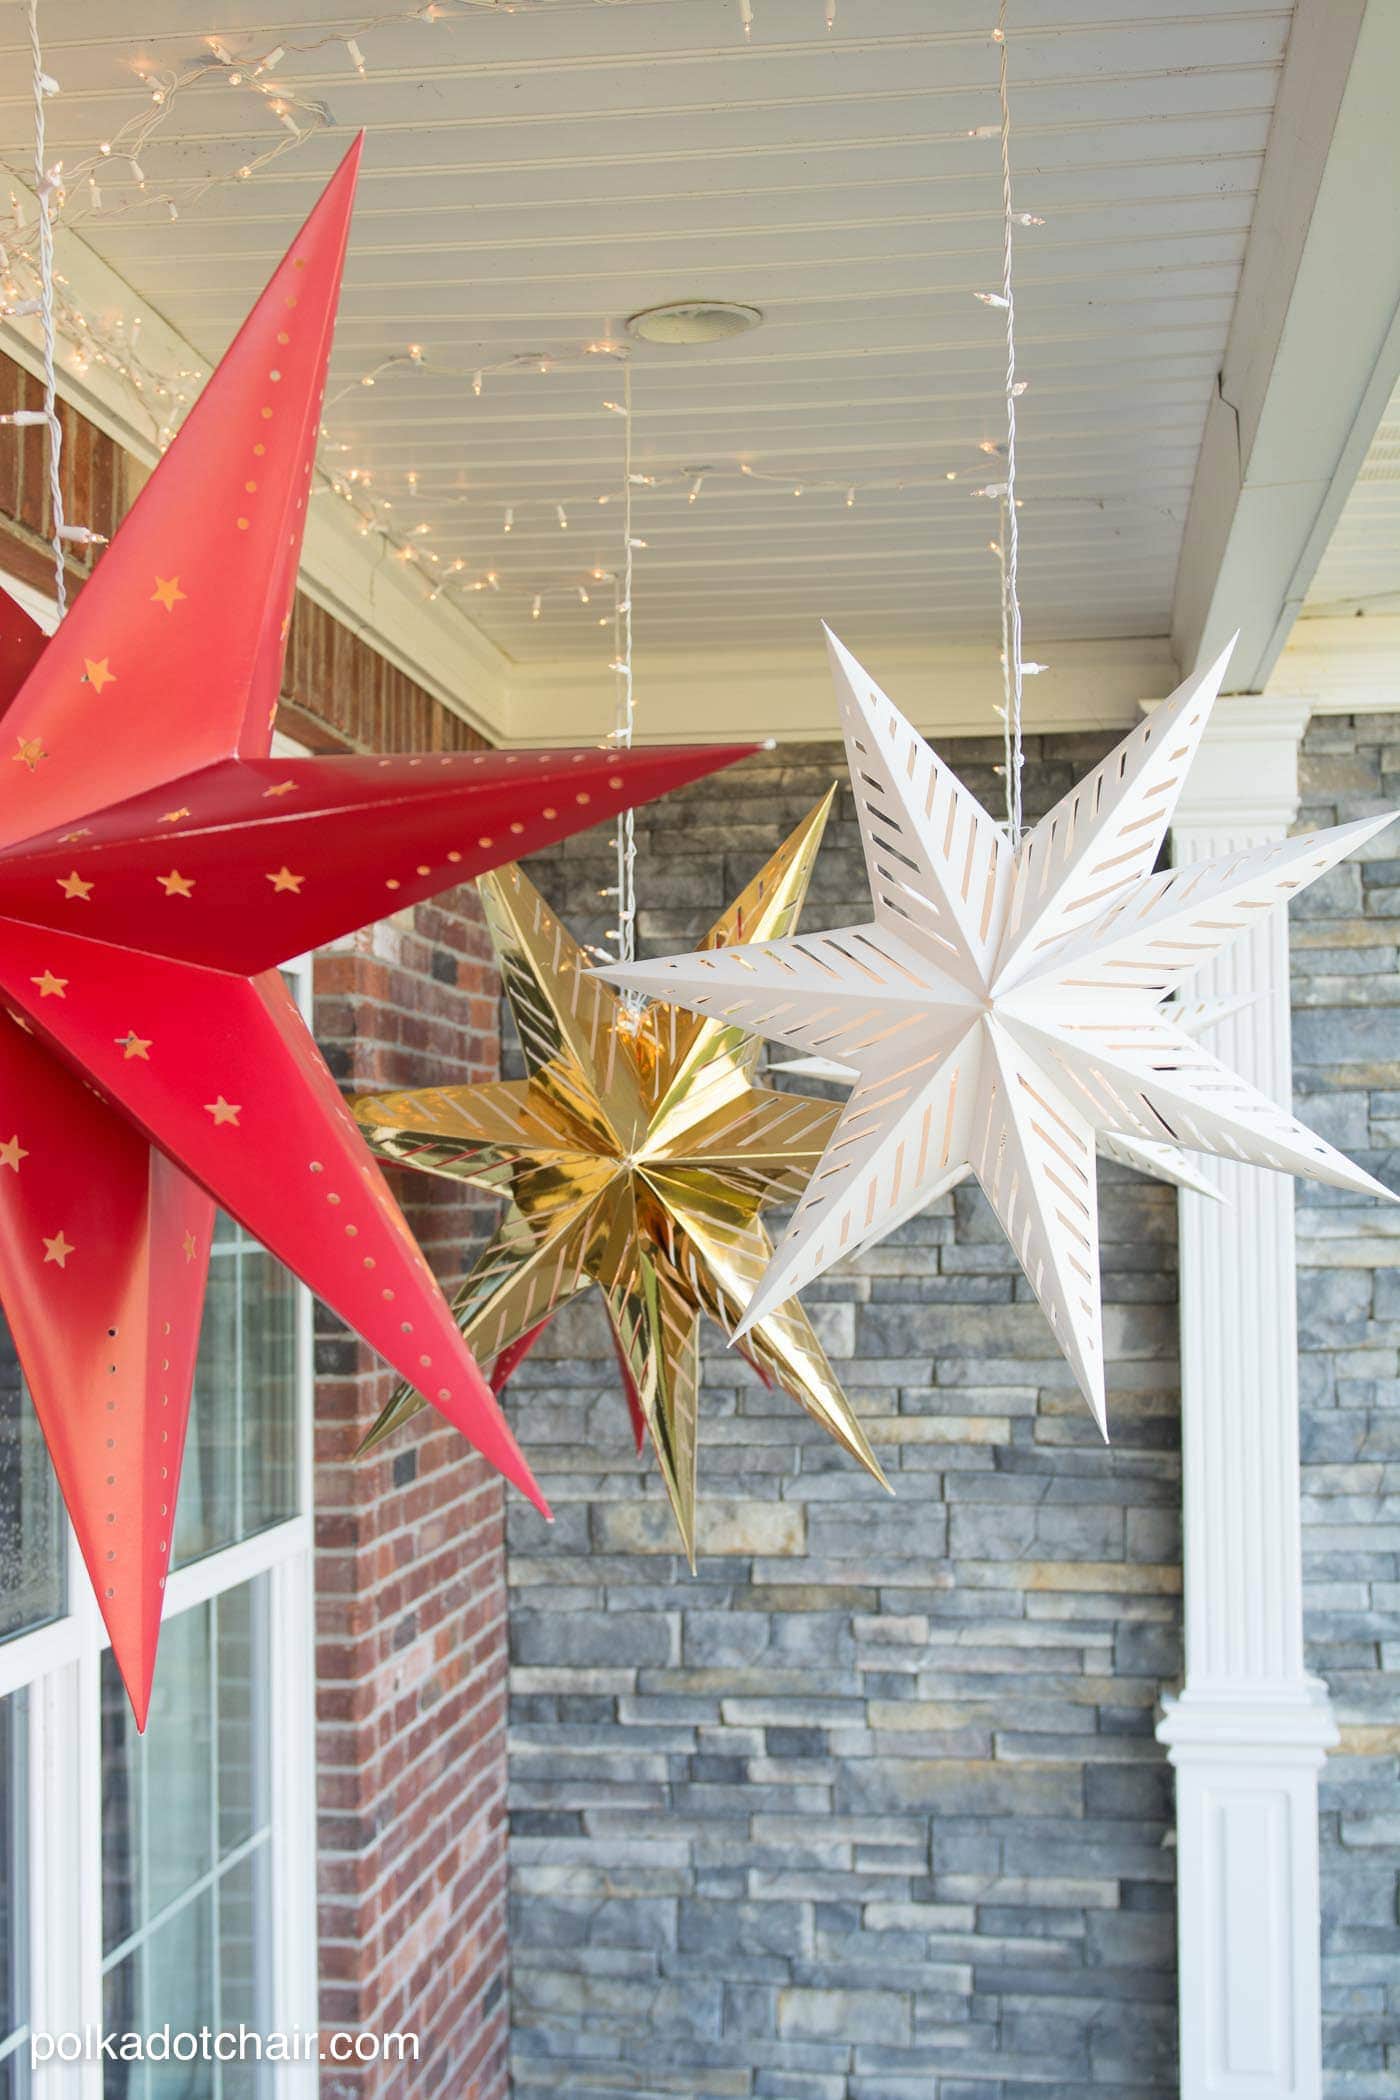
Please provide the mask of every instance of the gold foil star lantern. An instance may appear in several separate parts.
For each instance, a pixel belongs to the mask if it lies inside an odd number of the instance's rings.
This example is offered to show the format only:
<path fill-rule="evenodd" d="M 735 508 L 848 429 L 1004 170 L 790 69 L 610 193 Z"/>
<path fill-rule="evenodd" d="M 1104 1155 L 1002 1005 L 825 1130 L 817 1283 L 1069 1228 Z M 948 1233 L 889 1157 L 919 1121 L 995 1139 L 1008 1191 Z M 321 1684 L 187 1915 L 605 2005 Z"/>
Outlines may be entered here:
<path fill-rule="evenodd" d="M 800 1199 L 838 1119 L 836 1106 L 758 1084 L 759 1040 L 744 1029 L 658 1003 L 639 1013 L 590 974 L 587 958 L 519 868 L 506 868 L 478 883 L 529 1073 L 525 1080 L 363 1097 L 351 1105 L 379 1156 L 503 1194 L 507 1212 L 455 1301 L 461 1331 L 479 1358 L 513 1364 L 555 1310 L 594 1284 L 602 1294 L 637 1423 L 649 1433 L 687 1557 L 694 1565 L 700 1316 L 707 1313 L 730 1336 L 774 1256 L 761 1211 Z M 783 1388 L 883 1483 L 883 1475 L 805 1311 L 793 1301 L 750 1326 L 741 1350 L 760 1377 Z M 803 822 L 709 932 L 704 950 L 793 931 L 835 789 Z M 400 1390 L 366 1441 L 381 1439 L 422 1404 L 415 1392 Z"/>

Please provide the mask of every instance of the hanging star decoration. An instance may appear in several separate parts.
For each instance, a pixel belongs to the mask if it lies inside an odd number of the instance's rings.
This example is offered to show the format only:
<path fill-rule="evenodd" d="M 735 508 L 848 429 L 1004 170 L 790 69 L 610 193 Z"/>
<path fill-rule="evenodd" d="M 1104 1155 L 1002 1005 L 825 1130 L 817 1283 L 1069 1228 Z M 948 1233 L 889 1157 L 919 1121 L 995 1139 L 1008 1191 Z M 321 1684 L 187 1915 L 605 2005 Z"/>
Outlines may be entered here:
<path fill-rule="evenodd" d="M 540 1501 L 525 1463 L 277 970 L 279 962 L 732 760 L 738 751 L 584 751 L 271 760 L 270 750 L 359 148 L 347 157 L 63 624 L 49 641 L 16 608 L 0 609 L 0 733 L 14 750 L 0 824 L 0 1035 L 0 1160 L 0 1295 L 138 1725 L 148 1705 L 216 1199 L 411 1381 L 513 1482 Z"/>
<path fill-rule="evenodd" d="M 760 1212 L 801 1194 L 836 1122 L 834 1106 L 755 1083 L 761 1044 L 744 1030 L 655 1005 L 640 1016 L 589 975 L 585 956 L 518 868 L 484 878 L 479 885 L 529 1073 L 524 1081 L 364 1097 L 351 1104 L 380 1156 L 506 1195 L 506 1216 L 455 1300 L 462 1332 L 482 1360 L 495 1359 L 499 1386 L 558 1308 L 594 1283 L 604 1299 L 639 1440 L 649 1434 L 685 1552 L 695 1565 L 700 1314 L 731 1332 L 774 1251 Z M 794 1303 L 750 1324 L 742 1352 L 762 1378 L 781 1387 L 881 1481 L 884 1477 L 805 1312 Z M 831 802 L 830 794 L 801 824 L 710 931 L 703 950 L 716 953 L 739 937 L 778 938 L 796 925 Z M 411 1392 L 395 1397 L 371 1434 L 378 1441 L 421 1404 Z"/>
<path fill-rule="evenodd" d="M 737 1337 L 808 1282 L 971 1173 L 987 1195 L 1101 1428 L 1107 1433 L 1094 1149 L 1102 1139 L 1214 1153 L 1384 1197 L 1384 1188 L 1210 1054 L 1164 1002 L 1268 907 L 1284 902 L 1393 820 L 1386 815 L 1155 874 L 1155 862 L 1230 656 L 1187 680 L 1015 846 L 836 639 L 827 634 L 874 907 L 871 922 L 841 931 L 603 969 L 611 981 L 851 1068 L 856 1080 L 820 1166 Z"/>

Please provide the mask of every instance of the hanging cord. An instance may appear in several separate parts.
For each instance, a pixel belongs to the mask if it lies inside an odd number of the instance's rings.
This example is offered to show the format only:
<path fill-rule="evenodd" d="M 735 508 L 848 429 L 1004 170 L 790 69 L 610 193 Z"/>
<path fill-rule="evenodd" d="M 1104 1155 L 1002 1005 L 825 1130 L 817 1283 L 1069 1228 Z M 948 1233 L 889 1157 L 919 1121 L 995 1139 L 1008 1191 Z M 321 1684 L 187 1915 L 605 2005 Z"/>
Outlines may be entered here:
<path fill-rule="evenodd" d="M 613 741 L 620 748 L 631 749 L 635 722 L 632 597 L 634 568 L 632 375 L 630 361 L 623 362 L 623 559 L 615 586 L 614 637 L 615 641 L 616 713 Z M 619 816 L 616 838 L 618 915 L 615 938 L 619 960 L 633 961 L 636 950 L 635 824 L 631 807 Z"/>
<path fill-rule="evenodd" d="M 1001 0 L 995 37 L 999 45 L 1000 138 L 1004 232 L 1002 289 L 1007 355 L 1005 382 L 1007 438 L 999 552 L 1002 575 L 1003 670 L 1006 759 L 1007 826 L 1013 846 L 1019 842 L 1022 828 L 1022 777 L 1024 762 L 1022 714 L 1023 683 L 1022 618 L 1018 587 L 1019 537 L 1016 496 L 1017 449 L 1015 308 L 1013 278 L 1013 204 L 1010 147 L 1011 124 L 1008 85 L 1007 18 L 1008 0 Z"/>
<path fill-rule="evenodd" d="M 1003 704 L 1000 710 L 1003 734 L 1003 771 L 1007 803 L 1007 828 L 1014 838 L 1013 777 L 1016 770 L 1016 758 L 1013 741 L 1010 653 L 1010 612 L 1007 583 L 1007 500 L 1004 494 L 999 501 L 999 531 L 997 540 L 991 544 L 999 559 L 1001 616 L 1001 661 L 1003 676 Z"/>
<path fill-rule="evenodd" d="M 38 0 L 28 0 L 27 14 L 32 61 L 35 144 L 34 169 L 39 218 L 40 311 L 43 349 L 44 415 L 48 436 L 48 459 L 55 598 L 60 622 L 66 613 L 67 601 L 64 540 L 66 536 L 61 479 L 62 430 L 56 411 L 53 243 L 50 203 L 52 184 L 46 164 L 45 99 L 49 86 L 43 65 L 38 23 Z"/>

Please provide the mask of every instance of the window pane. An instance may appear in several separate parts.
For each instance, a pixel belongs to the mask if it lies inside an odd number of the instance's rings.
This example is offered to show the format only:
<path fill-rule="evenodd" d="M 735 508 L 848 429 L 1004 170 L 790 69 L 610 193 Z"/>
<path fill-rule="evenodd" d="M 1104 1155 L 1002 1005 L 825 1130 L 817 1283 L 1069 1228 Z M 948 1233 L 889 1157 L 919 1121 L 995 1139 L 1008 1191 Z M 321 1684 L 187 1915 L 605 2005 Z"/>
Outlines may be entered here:
<path fill-rule="evenodd" d="M 209 1735 L 212 1720 L 210 1673 L 211 1607 L 205 1606 L 182 1613 L 164 1624 L 148 1735 L 140 1739 L 109 1651 L 103 1657 L 104 1952 L 110 1953 L 207 1876 L 214 1865 L 212 1835 L 214 1768 Z"/>
<path fill-rule="evenodd" d="M 27 1965 L 28 1918 L 27 1832 L 27 1696 L 22 1692 L 0 1700 L 0 2052 L 0 2100 L 21 2100 L 29 2091 L 26 2029 L 28 1988 Z"/>
<path fill-rule="evenodd" d="M 243 1258 L 243 1308 L 240 1373 L 244 1398 L 244 1437 L 242 1536 L 294 1515 L 297 1505 L 297 1414 L 296 1410 L 297 1318 L 300 1288 L 286 1266 L 245 1236 Z"/>
<path fill-rule="evenodd" d="M 150 2031 L 169 2025 L 173 2033 L 197 2034 L 202 2027 L 215 2028 L 213 1890 L 206 1890 L 153 1932 L 142 1949 L 145 1997 Z M 216 2071 L 213 2063 L 157 2063 L 148 2067 L 148 2092 L 156 2100 L 214 2100 Z"/>
<path fill-rule="evenodd" d="M 185 1461 L 176 1518 L 175 1561 L 183 1564 L 295 1515 L 297 1503 L 296 1445 L 297 1287 L 289 1272 L 222 1214 L 217 1220 Z"/>
<path fill-rule="evenodd" d="M 0 1640 L 61 1616 L 65 1606 L 64 1531 L 56 1482 L 31 1401 L 24 1385 L 8 1328 L 0 1320 Z"/>
<path fill-rule="evenodd" d="M 103 2026 L 105 2031 L 119 2035 L 144 2033 L 142 1985 L 142 1950 L 139 1946 L 103 1976 Z M 147 2092 L 146 2068 L 138 2063 L 126 2063 L 118 2059 L 104 2066 L 103 2100 L 143 2100 Z"/>
<path fill-rule="evenodd" d="M 218 1755 L 219 1774 L 217 1841 L 220 1859 L 244 1844 L 268 1821 L 267 1760 L 263 1747 L 267 1735 L 265 1633 L 253 1584 L 245 1584 L 219 1599 L 219 1648 Z"/>
<path fill-rule="evenodd" d="M 216 1219 L 175 1526 L 174 1564 L 191 1560 L 237 1539 L 240 1459 L 239 1304 L 240 1287 L 239 1228 L 220 1212 Z"/>
<path fill-rule="evenodd" d="M 264 1922 L 269 1911 L 267 1846 L 257 1848 L 221 1876 L 218 1887 L 218 1918 L 220 1951 L 218 2025 L 226 2033 L 245 2025 L 251 2032 L 264 2032 L 268 2022 L 260 2015 L 270 2002 L 269 1939 Z M 219 2100 L 252 2100 L 258 2090 L 259 2068 L 255 2061 L 224 2064 Z"/>
<path fill-rule="evenodd" d="M 261 1577 L 166 1622 L 147 1735 L 139 1738 L 109 1654 L 103 1660 L 104 2003 L 107 2025 L 124 2032 L 198 2031 L 200 2027 L 265 2029 L 270 1996 L 265 1962 L 270 1944 L 267 1658 L 267 1579 Z M 240 2067 L 174 2063 L 105 2071 L 104 2100 L 249 2100 L 258 2086 Z"/>

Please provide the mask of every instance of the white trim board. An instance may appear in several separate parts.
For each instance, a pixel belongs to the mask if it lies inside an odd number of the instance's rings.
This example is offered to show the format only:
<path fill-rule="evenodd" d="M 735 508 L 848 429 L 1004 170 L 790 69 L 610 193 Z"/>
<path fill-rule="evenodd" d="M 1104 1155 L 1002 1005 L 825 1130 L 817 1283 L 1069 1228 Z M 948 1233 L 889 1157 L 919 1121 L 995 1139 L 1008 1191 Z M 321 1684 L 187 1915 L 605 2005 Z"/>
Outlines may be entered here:
<path fill-rule="evenodd" d="M 810 647 L 760 652 L 725 647 L 722 637 L 706 652 L 650 652 L 639 639 L 634 660 L 640 742 L 667 738 L 712 742 L 770 736 L 782 741 L 837 739 L 839 727 L 821 627 L 814 621 Z M 1025 683 L 1025 726 L 1028 734 L 1122 729 L 1134 725 L 1143 693 L 1171 691 L 1178 679 L 1166 637 L 1045 644 L 1050 669 Z M 1002 680 L 998 656 L 991 644 L 949 644 L 934 650 L 879 646 L 878 641 L 865 652 L 872 671 L 920 730 L 940 736 L 1001 737 Z M 612 725 L 612 680 L 593 663 L 558 662 L 515 667 L 510 686 L 510 717 L 516 743 L 535 745 L 601 735 Z"/>
<path fill-rule="evenodd" d="M 1400 713 L 1400 615 L 1359 617 L 1304 617 L 1296 623 L 1267 685 L 1269 695 L 1309 695 L 1315 713 L 1338 714 Z"/>

